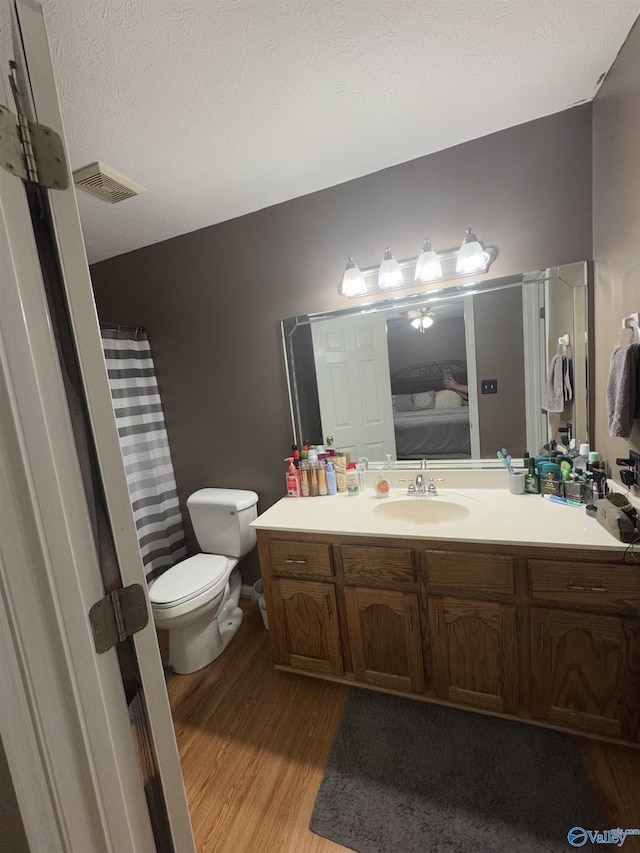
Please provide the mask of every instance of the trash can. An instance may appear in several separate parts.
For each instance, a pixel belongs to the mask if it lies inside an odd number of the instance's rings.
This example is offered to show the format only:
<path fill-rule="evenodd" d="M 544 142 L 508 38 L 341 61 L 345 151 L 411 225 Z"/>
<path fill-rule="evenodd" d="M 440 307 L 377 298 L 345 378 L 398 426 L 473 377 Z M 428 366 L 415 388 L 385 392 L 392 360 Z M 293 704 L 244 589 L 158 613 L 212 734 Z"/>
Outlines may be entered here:
<path fill-rule="evenodd" d="M 263 584 L 262 580 L 258 580 L 254 585 L 252 599 L 259 607 L 263 622 L 264 625 L 267 630 L 269 629 L 268 621 L 268 617 L 264 595 Z"/>

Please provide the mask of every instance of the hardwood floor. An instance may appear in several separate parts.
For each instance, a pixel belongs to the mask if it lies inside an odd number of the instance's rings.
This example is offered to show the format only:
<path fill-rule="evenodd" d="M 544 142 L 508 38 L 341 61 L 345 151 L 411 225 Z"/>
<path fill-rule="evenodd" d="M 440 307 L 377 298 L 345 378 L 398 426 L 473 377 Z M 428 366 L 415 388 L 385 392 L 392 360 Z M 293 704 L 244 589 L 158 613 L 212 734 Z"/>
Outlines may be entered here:
<path fill-rule="evenodd" d="M 309 832 L 308 825 L 315 797 L 349 688 L 339 684 L 277 671 L 272 667 L 269 641 L 257 609 L 244 600 L 245 621 L 229 649 L 214 663 L 195 674 L 171 677 L 168 687 L 198 853 L 241 853 L 259 851 L 271 853 L 334 853 L 348 849 Z M 640 827 L 640 751 L 585 739 L 581 743 L 586 769 L 601 799 L 609 819 L 607 826 L 586 828 L 593 829 Z M 623 850 L 640 850 L 640 838 L 627 837 Z M 567 816 L 569 830 L 572 817 Z"/>
<path fill-rule="evenodd" d="M 347 849 L 309 832 L 308 823 L 334 735 L 349 687 L 277 671 L 272 667 L 270 645 L 258 609 L 243 601 L 245 620 L 232 644 L 217 661 L 195 674 L 171 677 L 168 688 L 198 853 L 243 853 L 247 851 L 268 851 L 272 853 L 332 853 Z"/>

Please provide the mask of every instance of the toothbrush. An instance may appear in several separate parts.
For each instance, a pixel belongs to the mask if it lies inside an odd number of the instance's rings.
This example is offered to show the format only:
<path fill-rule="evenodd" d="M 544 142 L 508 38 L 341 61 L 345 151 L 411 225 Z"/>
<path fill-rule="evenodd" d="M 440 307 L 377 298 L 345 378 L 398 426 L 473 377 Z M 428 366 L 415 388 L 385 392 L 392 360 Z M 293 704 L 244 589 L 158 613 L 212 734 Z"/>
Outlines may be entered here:
<path fill-rule="evenodd" d="M 542 496 L 552 502 L 565 504 L 574 507 L 581 507 L 584 505 L 580 502 L 568 499 L 555 495 L 544 495 Z"/>
<path fill-rule="evenodd" d="M 515 474 L 512 464 L 512 458 L 510 454 L 509 453 L 506 457 L 507 467 L 508 470 L 511 475 Z"/>

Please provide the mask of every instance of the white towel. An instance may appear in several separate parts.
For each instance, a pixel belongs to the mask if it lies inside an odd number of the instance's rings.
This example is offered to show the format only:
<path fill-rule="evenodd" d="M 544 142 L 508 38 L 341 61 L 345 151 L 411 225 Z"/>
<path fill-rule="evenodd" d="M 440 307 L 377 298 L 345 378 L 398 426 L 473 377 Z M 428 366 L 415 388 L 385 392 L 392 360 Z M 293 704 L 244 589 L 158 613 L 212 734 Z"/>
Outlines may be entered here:
<path fill-rule="evenodd" d="M 611 356 L 609 373 L 606 393 L 607 403 L 609 436 L 629 438 L 632 428 L 634 419 L 640 417 L 640 344 L 633 343 L 625 346 L 616 346 Z"/>
<path fill-rule="evenodd" d="M 549 368 L 548 378 L 545 388 L 543 403 L 543 407 L 549 412 L 564 412 L 564 392 L 565 388 L 564 383 L 564 356 L 560 355 L 555 355 L 552 359 Z"/>

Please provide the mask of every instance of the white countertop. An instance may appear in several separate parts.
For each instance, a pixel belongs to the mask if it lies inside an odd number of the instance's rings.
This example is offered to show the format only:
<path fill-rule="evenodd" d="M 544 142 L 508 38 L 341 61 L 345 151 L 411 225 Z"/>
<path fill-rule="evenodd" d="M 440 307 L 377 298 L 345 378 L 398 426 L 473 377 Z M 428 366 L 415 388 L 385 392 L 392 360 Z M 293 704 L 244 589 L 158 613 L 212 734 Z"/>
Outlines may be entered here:
<path fill-rule="evenodd" d="M 623 550 L 628 546 L 619 541 L 594 518 L 587 516 L 583 505 L 579 508 L 551 502 L 538 495 L 513 495 L 505 488 L 498 488 L 493 480 L 487 488 L 438 488 L 438 497 L 407 496 L 405 487 L 393 488 L 388 498 L 378 498 L 371 486 L 354 497 L 343 493 L 332 496 L 301 498 L 284 497 L 251 523 L 256 528 L 290 532 L 446 540 L 465 542 L 560 547 L 599 550 Z M 380 505 L 401 500 L 431 504 L 442 502 L 455 503 L 469 510 L 469 515 L 461 520 L 430 523 L 381 518 L 375 511 Z"/>

